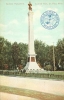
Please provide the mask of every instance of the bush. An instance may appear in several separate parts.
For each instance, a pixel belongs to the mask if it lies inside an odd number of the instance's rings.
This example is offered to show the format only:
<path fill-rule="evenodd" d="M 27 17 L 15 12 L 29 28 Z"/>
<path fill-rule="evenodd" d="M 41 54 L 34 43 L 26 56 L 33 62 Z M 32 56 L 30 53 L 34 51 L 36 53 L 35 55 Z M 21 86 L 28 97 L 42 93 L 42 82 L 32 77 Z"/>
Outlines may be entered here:
<path fill-rule="evenodd" d="M 51 71 L 53 71 L 53 67 L 50 65 L 46 65 L 44 68 L 44 70 Z"/>

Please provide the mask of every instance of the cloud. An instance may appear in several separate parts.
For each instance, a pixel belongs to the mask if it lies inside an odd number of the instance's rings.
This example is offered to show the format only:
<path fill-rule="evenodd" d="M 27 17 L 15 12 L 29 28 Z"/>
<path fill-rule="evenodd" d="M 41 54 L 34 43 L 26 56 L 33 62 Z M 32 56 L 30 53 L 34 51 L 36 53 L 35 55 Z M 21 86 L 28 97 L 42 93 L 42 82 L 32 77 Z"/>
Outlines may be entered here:
<path fill-rule="evenodd" d="M 62 21 L 63 19 L 64 21 L 64 12 L 61 12 L 59 15 Z"/>
<path fill-rule="evenodd" d="M 18 25 L 19 25 L 19 24 L 18 20 L 15 19 L 11 21 L 7 24 L 9 25 L 13 24 Z"/>
<path fill-rule="evenodd" d="M 26 31 L 26 33 L 23 31 L 14 31 L 10 29 L 11 30 L 2 31 L 0 35 L 1 36 L 5 37 L 5 39 L 8 39 L 6 40 L 11 41 L 11 43 L 15 42 L 16 40 L 19 44 L 19 42 L 27 43 L 28 41 L 28 35 Z"/>
<path fill-rule="evenodd" d="M 7 28 L 6 31 L 10 31 L 17 32 L 15 31 L 19 32 L 21 30 L 19 21 L 15 19 L 13 20 L 12 20 L 7 24 Z"/>
<path fill-rule="evenodd" d="M 37 9 L 41 11 L 42 10 L 42 6 L 40 5 L 35 5 L 37 6 L 33 6 L 33 10 L 36 11 Z"/>
<path fill-rule="evenodd" d="M 34 34 L 35 38 L 36 39 L 40 40 L 47 44 L 52 45 L 54 41 L 54 38 L 50 35 L 49 34 L 47 35 L 43 32 L 41 35 L 40 33 L 37 35 Z"/>
<path fill-rule="evenodd" d="M 55 39 L 54 40 L 54 36 L 53 38 L 52 36 L 48 34 L 49 35 L 43 35 L 43 36 L 42 40 L 47 44 L 52 45 Z"/>
<path fill-rule="evenodd" d="M 34 31 L 34 34 L 35 38 L 40 38 L 40 39 L 44 38 L 44 40 L 47 39 L 51 39 L 53 37 L 49 34 L 47 34 L 47 30 L 45 28 L 41 27 L 37 27 Z"/>
<path fill-rule="evenodd" d="M 4 24 L 0 24 L 0 30 L 2 31 L 6 29 L 7 27 L 8 26 Z"/>
<path fill-rule="evenodd" d="M 64 38 L 64 34 L 61 34 L 60 37 L 63 38 Z"/>
<path fill-rule="evenodd" d="M 34 31 L 35 34 L 43 33 L 42 32 L 46 29 L 42 27 L 37 27 Z"/>
<path fill-rule="evenodd" d="M 48 39 L 52 39 L 52 36 L 50 35 L 43 35 L 43 38 Z"/>
<path fill-rule="evenodd" d="M 2 30 L 1 35 L 6 37 L 10 36 L 8 37 L 13 36 L 14 36 L 14 33 L 11 31 L 3 31 Z"/>
<path fill-rule="evenodd" d="M 28 35 L 26 31 L 26 27 L 25 29 L 22 23 L 21 25 L 18 21 L 19 20 L 13 19 L 15 20 L 12 20 L 5 25 L 6 24 L 0 24 L 0 28 L 2 28 L 2 31 L 1 30 L 0 35 L 4 37 L 8 40 L 12 42 L 17 41 L 18 43 L 21 42 L 25 42 L 26 43 L 27 42 L 27 38 L 25 38 L 29 36 Z M 4 31 L 3 29 L 4 27 L 5 29 Z M 26 32 L 26 33 L 25 34 L 25 32 Z M 26 37 L 26 35 L 27 35 L 27 36 Z"/>
<path fill-rule="evenodd" d="M 38 10 L 34 12 L 34 18 L 33 16 L 35 22 L 37 20 L 40 19 L 41 13 L 39 10 Z"/>
<path fill-rule="evenodd" d="M 11 21 L 7 24 L 0 24 L 0 30 L 3 31 L 14 30 L 18 28 L 16 27 L 18 27 L 20 23 L 15 19 Z"/>
<path fill-rule="evenodd" d="M 3 28 L 7 26 L 3 24 L 0 24 L 0 28 L 1 27 Z"/>

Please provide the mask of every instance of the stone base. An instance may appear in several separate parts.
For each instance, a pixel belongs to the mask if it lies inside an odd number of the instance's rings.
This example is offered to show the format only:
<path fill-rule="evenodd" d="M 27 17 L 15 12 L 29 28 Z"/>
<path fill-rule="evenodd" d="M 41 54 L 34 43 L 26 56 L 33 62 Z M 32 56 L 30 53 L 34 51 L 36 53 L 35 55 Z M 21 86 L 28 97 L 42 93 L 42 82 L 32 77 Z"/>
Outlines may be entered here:
<path fill-rule="evenodd" d="M 26 67 L 25 65 L 24 71 L 25 69 L 27 73 L 32 72 L 32 73 L 44 71 L 44 69 L 41 69 L 36 62 L 27 62 Z"/>

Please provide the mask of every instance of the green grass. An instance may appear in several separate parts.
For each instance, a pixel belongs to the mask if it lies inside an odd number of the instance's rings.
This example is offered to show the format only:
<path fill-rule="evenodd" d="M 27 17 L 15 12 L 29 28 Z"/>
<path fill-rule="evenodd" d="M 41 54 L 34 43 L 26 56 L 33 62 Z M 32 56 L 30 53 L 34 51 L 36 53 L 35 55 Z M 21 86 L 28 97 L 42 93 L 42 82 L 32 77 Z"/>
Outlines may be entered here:
<path fill-rule="evenodd" d="M 64 100 L 64 96 L 55 95 L 41 92 L 31 90 L 19 88 L 16 88 L 4 86 L 0 86 L 0 92 L 4 92 L 12 94 L 16 94 L 17 95 L 30 97 L 35 98 L 39 100 Z"/>
<path fill-rule="evenodd" d="M 50 74 L 59 75 L 64 75 L 64 71 L 51 71 Z"/>
<path fill-rule="evenodd" d="M 24 73 L 16 71 L 10 71 L 8 70 L 4 71 L 6 70 L 1 71 L 0 69 L 0 75 L 5 75 L 10 76 L 10 75 L 14 76 L 27 77 L 40 78 L 44 78 L 53 79 L 64 80 L 64 71 L 43 71 L 43 73 Z"/>

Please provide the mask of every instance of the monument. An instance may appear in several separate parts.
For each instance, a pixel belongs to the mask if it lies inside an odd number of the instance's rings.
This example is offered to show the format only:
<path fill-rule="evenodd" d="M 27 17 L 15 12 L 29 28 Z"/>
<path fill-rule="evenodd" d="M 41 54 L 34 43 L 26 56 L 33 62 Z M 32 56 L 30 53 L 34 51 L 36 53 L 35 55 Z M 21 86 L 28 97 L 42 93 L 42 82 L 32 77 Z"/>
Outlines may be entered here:
<path fill-rule="evenodd" d="M 29 1 L 28 7 L 29 6 L 28 19 L 28 58 L 27 63 L 24 69 L 27 71 L 32 71 L 41 70 L 41 69 L 36 62 L 36 56 L 34 48 L 34 38 L 33 25 L 33 16 L 32 5 Z"/>

